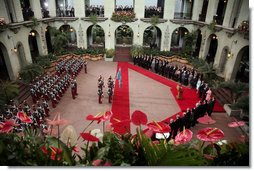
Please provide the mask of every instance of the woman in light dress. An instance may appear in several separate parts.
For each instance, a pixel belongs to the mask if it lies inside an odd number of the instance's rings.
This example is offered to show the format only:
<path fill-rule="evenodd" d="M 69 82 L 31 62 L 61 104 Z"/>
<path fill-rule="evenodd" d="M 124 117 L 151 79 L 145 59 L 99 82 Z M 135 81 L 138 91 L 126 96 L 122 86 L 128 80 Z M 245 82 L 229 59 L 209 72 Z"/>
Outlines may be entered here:
<path fill-rule="evenodd" d="M 201 85 L 201 79 L 199 78 L 197 82 L 196 87 L 197 93 L 198 93 L 200 85 Z"/>

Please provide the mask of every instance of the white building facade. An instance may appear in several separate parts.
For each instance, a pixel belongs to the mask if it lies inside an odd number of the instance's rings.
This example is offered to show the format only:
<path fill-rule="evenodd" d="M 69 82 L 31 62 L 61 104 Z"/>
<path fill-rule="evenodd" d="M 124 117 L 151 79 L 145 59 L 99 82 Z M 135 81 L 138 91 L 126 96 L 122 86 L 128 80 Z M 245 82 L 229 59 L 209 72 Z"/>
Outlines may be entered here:
<path fill-rule="evenodd" d="M 161 51 L 165 50 L 168 51 L 172 49 L 171 43 L 172 35 L 180 28 L 184 28 L 189 32 L 200 30 L 200 43 L 197 54 L 199 58 L 206 59 L 209 52 L 211 41 L 216 38 L 217 46 L 214 52 L 213 63 L 214 68 L 217 70 L 217 74 L 227 80 L 235 79 L 241 60 L 243 53 L 249 46 L 249 37 L 236 31 L 238 27 L 243 21 L 249 21 L 249 4 L 248 0 L 164 0 L 162 4 L 163 16 L 160 21 L 156 26 L 161 33 L 158 44 Z M 86 6 L 90 5 L 90 0 L 70 0 L 61 2 L 60 0 L 27 0 L 28 2 L 17 0 L 0 0 L 0 15 L 5 21 L 8 27 L 0 29 L 0 47 L 2 57 L 7 69 L 10 80 L 16 80 L 20 69 L 24 66 L 33 62 L 32 58 L 33 48 L 37 48 L 39 55 L 44 55 L 48 54 L 47 33 L 47 27 L 55 27 L 59 29 L 62 25 L 68 25 L 76 32 L 76 46 L 82 48 L 88 48 L 88 28 L 93 25 L 89 17 L 86 16 Z M 104 31 L 105 36 L 104 45 L 106 49 L 115 48 L 116 44 L 116 31 L 119 26 L 126 25 L 133 31 L 133 36 L 132 45 L 139 45 L 143 46 L 144 32 L 151 24 L 149 19 L 145 18 L 145 0 L 133 0 L 133 6 L 135 14 L 135 21 L 131 22 L 115 22 L 111 20 L 112 14 L 115 10 L 116 0 L 104 0 L 104 15 L 97 18 L 97 23 Z M 24 16 L 24 8 L 29 6 L 33 12 L 33 16 L 38 19 L 38 25 L 34 25 L 31 20 L 27 20 Z M 207 28 L 214 19 L 219 23 L 215 27 L 215 31 Z M 37 47 L 31 47 L 30 42 L 36 40 Z M 69 15 L 65 11 L 64 6 L 67 6 Z M 74 15 L 70 13 L 72 6 L 74 10 Z M 44 8 L 48 13 L 45 18 Z M 61 15 L 61 8 L 63 9 L 64 13 Z M 33 36 L 30 41 L 28 36 Z"/>

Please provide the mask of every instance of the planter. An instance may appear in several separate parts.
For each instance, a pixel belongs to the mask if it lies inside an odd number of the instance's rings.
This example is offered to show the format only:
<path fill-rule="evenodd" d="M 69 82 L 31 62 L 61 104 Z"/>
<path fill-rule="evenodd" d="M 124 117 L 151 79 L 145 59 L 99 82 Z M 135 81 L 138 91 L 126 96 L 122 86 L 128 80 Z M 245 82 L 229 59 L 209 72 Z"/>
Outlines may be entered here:
<path fill-rule="evenodd" d="M 229 116 L 240 116 L 241 112 L 241 110 L 239 109 L 233 109 L 231 108 L 231 104 L 224 104 L 224 106 L 223 107 L 226 112 Z"/>
<path fill-rule="evenodd" d="M 114 57 L 110 58 L 106 58 L 106 55 L 104 55 L 104 60 L 109 62 L 113 62 Z"/>

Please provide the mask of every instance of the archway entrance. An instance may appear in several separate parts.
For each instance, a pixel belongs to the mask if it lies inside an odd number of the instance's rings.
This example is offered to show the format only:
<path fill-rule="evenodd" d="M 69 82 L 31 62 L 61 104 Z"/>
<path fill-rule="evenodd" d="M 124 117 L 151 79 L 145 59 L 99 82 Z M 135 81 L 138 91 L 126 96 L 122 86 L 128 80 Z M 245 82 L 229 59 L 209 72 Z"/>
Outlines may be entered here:
<path fill-rule="evenodd" d="M 1 43 L 0 44 L 0 80 L 10 80 L 10 77 L 7 66 L 8 65 L 8 61 L 5 60 L 9 60 L 9 58 L 7 50 L 5 46 Z"/>
<path fill-rule="evenodd" d="M 151 27 L 147 27 L 144 32 L 143 37 L 143 46 L 146 47 L 150 47 L 152 49 L 158 49 L 159 51 L 161 44 L 161 31 L 158 27 L 154 26 L 149 26 Z"/>
<path fill-rule="evenodd" d="M 238 68 L 236 74 L 236 78 L 234 78 L 238 81 L 240 81 L 244 82 L 249 83 L 249 68 L 250 70 L 249 65 L 249 46 L 246 46 L 240 50 L 237 56 L 236 64 L 235 64 L 236 66 L 234 67 Z M 234 74 L 234 71 L 233 72 Z"/>
<path fill-rule="evenodd" d="M 36 57 L 39 56 L 39 53 L 37 41 L 37 37 L 39 36 L 37 32 L 34 30 L 33 30 L 31 31 L 30 32 L 28 37 L 29 41 L 30 51 L 33 63 L 36 61 Z"/>
<path fill-rule="evenodd" d="M 115 49 L 116 51 L 114 61 L 132 61 L 132 59 L 130 53 L 130 49 L 132 45 L 133 39 L 133 30 L 127 25 L 122 25 L 118 27 L 115 32 L 115 45 L 116 43 Z"/>
<path fill-rule="evenodd" d="M 87 32 L 87 41 L 88 47 L 97 48 L 104 48 L 105 40 L 105 35 L 104 31 L 102 27 L 98 25 L 92 25 L 88 27 Z"/>
<path fill-rule="evenodd" d="M 52 53 L 53 51 L 52 41 L 50 40 L 52 40 L 51 37 L 50 31 L 51 27 L 49 25 L 46 29 L 45 33 L 46 41 L 47 45 L 48 53 Z"/>
<path fill-rule="evenodd" d="M 199 55 L 201 45 L 202 37 L 201 31 L 198 29 L 197 32 L 197 37 L 195 49 L 193 56 L 198 57 Z"/>
<path fill-rule="evenodd" d="M 206 57 L 206 61 L 209 63 L 213 63 L 214 61 L 215 56 L 216 54 L 218 43 L 217 36 L 215 34 L 211 34 L 208 39 L 208 44 L 210 41 L 209 49 Z"/>
<path fill-rule="evenodd" d="M 10 80 L 6 64 L 4 59 L 4 55 L 1 48 L 0 53 L 0 80 Z"/>
<path fill-rule="evenodd" d="M 68 48 L 76 48 L 77 46 L 77 39 L 76 30 L 72 27 L 69 25 L 62 25 L 59 29 L 60 31 L 65 32 L 68 36 L 69 39 L 68 44 Z"/>
<path fill-rule="evenodd" d="M 188 34 L 190 32 L 184 27 L 180 27 L 178 28 L 177 28 L 173 31 L 171 41 L 171 51 L 180 51 L 184 49 L 184 36 Z"/>

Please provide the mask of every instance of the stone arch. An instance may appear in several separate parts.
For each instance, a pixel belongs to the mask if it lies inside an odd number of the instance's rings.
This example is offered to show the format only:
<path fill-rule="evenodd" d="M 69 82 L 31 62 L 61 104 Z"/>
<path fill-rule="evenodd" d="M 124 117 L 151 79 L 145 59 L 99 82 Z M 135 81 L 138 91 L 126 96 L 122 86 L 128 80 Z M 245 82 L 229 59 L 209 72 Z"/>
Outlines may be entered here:
<path fill-rule="evenodd" d="M 130 26 L 126 25 L 120 25 L 120 26 L 116 28 L 115 33 L 115 39 L 116 45 L 120 44 L 127 45 L 132 45 L 133 41 L 133 30 Z"/>
<path fill-rule="evenodd" d="M 187 28 L 183 27 L 179 27 L 177 28 L 172 32 L 171 39 L 171 50 L 174 51 L 182 50 L 182 49 L 184 46 L 184 35 L 188 34 L 189 32 Z"/>
<path fill-rule="evenodd" d="M 20 42 L 18 42 L 16 46 L 17 48 L 17 56 L 19 61 L 20 67 L 20 69 L 26 66 L 27 64 L 26 56 L 25 53 L 23 44 Z"/>
<path fill-rule="evenodd" d="M 75 29 L 73 28 L 75 27 L 73 27 L 68 24 L 63 24 L 65 25 L 61 25 L 59 28 L 60 31 L 67 33 L 69 37 L 69 41 L 68 46 L 72 46 L 76 47 L 77 45 L 77 34 Z"/>
<path fill-rule="evenodd" d="M 147 27 L 144 31 L 143 36 L 143 46 L 147 46 L 151 48 L 156 48 L 160 49 L 161 43 L 161 39 L 162 33 L 160 28 L 156 26 L 151 26 Z"/>
<path fill-rule="evenodd" d="M 105 32 L 104 30 L 100 25 L 96 24 L 97 25 L 92 25 L 87 28 L 87 45 L 91 47 L 104 47 L 105 43 Z"/>
<path fill-rule="evenodd" d="M 217 50 L 218 44 L 218 38 L 215 34 L 211 34 L 208 38 L 207 40 L 207 44 L 206 46 L 208 49 L 208 51 L 206 55 L 206 61 L 209 63 L 213 63 L 214 61 Z"/>
<path fill-rule="evenodd" d="M 240 49 L 238 53 L 237 54 L 235 62 L 232 73 L 231 78 L 234 79 L 239 80 L 245 82 L 249 82 L 249 69 L 250 71 L 249 64 L 249 46 L 247 45 Z"/>
<path fill-rule="evenodd" d="M 3 43 L 1 41 L 0 44 L 0 79 L 5 80 L 14 80 L 15 78 L 13 70 L 11 65 L 10 58 L 9 54 L 8 53 L 7 49 Z"/>
<path fill-rule="evenodd" d="M 224 74 L 226 64 L 228 57 L 229 51 L 229 47 L 227 46 L 225 46 L 222 50 L 220 58 L 220 60 L 218 68 L 220 73 Z"/>
<path fill-rule="evenodd" d="M 39 34 L 36 30 L 31 30 L 28 36 L 29 45 L 30 49 L 31 57 L 32 57 L 32 61 L 35 62 L 37 55 L 38 57 L 40 53 L 39 52 L 40 39 Z"/>

